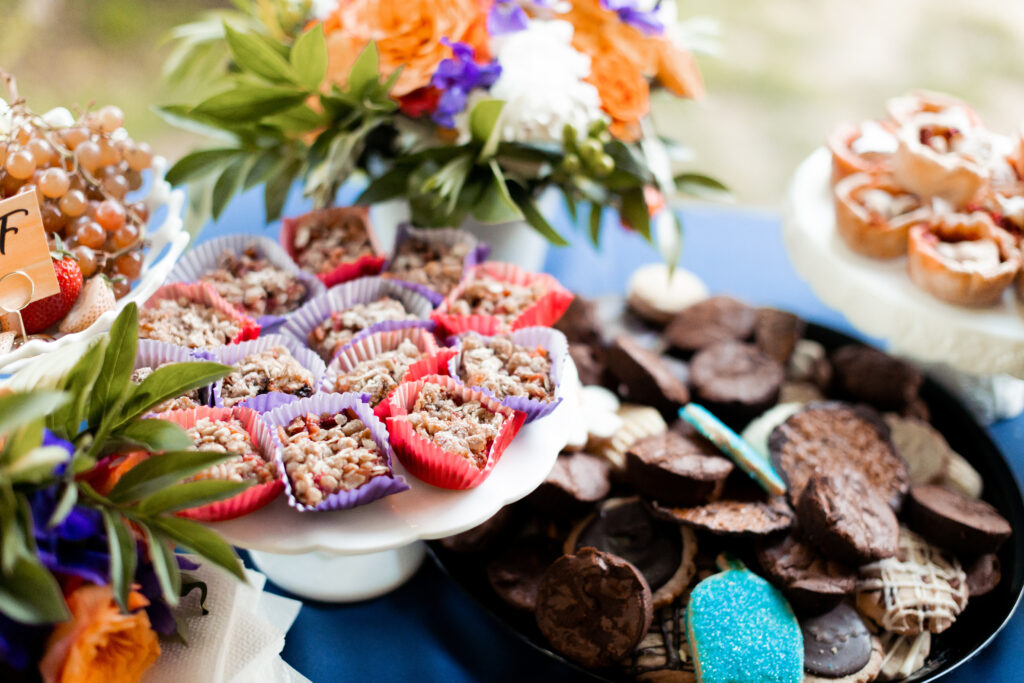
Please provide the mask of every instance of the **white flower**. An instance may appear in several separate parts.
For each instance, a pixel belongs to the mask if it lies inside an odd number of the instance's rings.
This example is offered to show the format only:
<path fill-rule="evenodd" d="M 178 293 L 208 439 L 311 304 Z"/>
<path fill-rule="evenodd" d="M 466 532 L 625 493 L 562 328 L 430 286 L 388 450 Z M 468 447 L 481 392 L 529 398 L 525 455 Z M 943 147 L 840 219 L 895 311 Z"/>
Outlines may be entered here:
<path fill-rule="evenodd" d="M 600 108 L 600 99 L 596 88 L 583 80 L 590 74 L 590 58 L 571 47 L 573 25 L 561 20 L 545 21 L 534 20 L 523 30 L 502 36 L 495 40 L 495 52 L 502 69 L 501 74 L 486 96 L 506 101 L 501 117 L 502 139 L 512 141 L 560 140 L 564 124 L 571 124 L 582 133 L 592 121 L 605 118 Z M 466 111 L 472 109 L 472 100 Z"/>

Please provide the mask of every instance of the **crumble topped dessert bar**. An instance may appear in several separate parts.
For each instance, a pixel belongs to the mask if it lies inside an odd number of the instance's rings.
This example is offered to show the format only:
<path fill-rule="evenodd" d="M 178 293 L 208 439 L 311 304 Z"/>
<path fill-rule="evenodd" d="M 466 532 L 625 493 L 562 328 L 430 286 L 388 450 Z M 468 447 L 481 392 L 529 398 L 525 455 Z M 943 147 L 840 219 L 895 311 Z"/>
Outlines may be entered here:
<path fill-rule="evenodd" d="M 373 302 L 357 304 L 341 311 L 334 311 L 308 334 L 308 345 L 327 362 L 359 332 L 377 323 L 390 320 L 417 320 L 416 316 L 407 312 L 400 300 L 385 296 Z"/>
<path fill-rule="evenodd" d="M 185 430 L 196 444 L 189 450 L 225 452 L 237 454 L 227 461 L 217 464 L 192 477 L 191 480 L 218 479 L 236 481 L 255 481 L 261 484 L 274 480 L 277 476 L 277 470 L 273 461 L 268 461 L 256 450 L 251 438 L 241 421 L 234 418 L 227 420 L 215 420 L 205 417 L 196 421 L 195 425 Z"/>
<path fill-rule="evenodd" d="M 212 307 L 180 297 L 176 299 L 161 299 L 152 307 L 143 308 L 139 313 L 139 338 L 168 342 L 191 348 L 200 348 L 227 345 L 242 331 L 242 325 L 240 321 Z"/>
<path fill-rule="evenodd" d="M 218 267 L 202 276 L 201 280 L 210 283 L 225 300 L 255 317 L 266 315 L 284 315 L 299 308 L 308 295 L 308 286 L 293 273 L 274 265 L 263 256 L 255 246 L 250 246 L 240 255 L 228 250 L 223 251 L 218 260 Z"/>
<path fill-rule="evenodd" d="M 462 358 L 458 371 L 460 379 L 469 386 L 487 388 L 499 400 L 513 395 L 546 402 L 554 399 L 554 384 L 551 378 L 551 360 L 547 350 L 540 348 L 529 348 L 515 344 L 506 334 L 488 339 L 470 334 L 462 339 Z"/>
<path fill-rule="evenodd" d="M 234 365 L 235 371 L 225 377 L 220 390 L 221 398 L 226 407 L 231 407 L 253 397 L 272 392 L 291 394 L 300 397 L 311 396 L 314 392 L 314 375 L 294 358 L 288 349 L 282 346 L 275 346 L 266 350 L 246 357 Z"/>
<path fill-rule="evenodd" d="M 485 467 L 491 446 L 505 420 L 505 415 L 493 412 L 477 400 L 464 401 L 456 396 L 448 389 L 440 385 L 428 382 L 422 387 L 412 408 L 407 415 L 394 418 L 408 421 L 419 435 L 446 451 L 466 459 L 479 470 Z"/>

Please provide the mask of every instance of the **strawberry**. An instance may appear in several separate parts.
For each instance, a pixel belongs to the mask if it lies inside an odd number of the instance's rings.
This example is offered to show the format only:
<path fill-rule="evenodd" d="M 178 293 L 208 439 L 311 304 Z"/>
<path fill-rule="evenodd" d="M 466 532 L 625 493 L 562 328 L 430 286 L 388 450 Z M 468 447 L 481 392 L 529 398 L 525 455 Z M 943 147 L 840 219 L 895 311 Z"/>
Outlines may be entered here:
<path fill-rule="evenodd" d="M 72 309 L 62 321 L 59 330 L 63 333 L 76 333 L 85 330 L 106 312 L 114 309 L 116 305 L 116 299 L 110 282 L 100 274 L 90 278 L 85 284 L 80 297 Z"/>
<path fill-rule="evenodd" d="M 60 289 L 59 293 L 31 303 L 21 311 L 26 333 L 33 334 L 42 332 L 64 318 L 79 297 L 83 284 L 83 277 L 78 262 L 72 254 L 64 249 L 61 241 L 57 238 L 51 255 Z"/>

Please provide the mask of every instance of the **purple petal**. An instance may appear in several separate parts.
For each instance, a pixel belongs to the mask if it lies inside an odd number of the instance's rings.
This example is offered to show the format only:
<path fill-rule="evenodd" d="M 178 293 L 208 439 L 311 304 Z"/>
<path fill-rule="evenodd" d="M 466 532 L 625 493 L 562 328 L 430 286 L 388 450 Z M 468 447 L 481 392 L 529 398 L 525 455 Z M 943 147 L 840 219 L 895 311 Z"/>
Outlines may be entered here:
<path fill-rule="evenodd" d="M 634 27 L 649 35 L 661 35 L 664 31 L 664 26 L 658 19 L 655 11 L 644 11 L 637 8 L 635 0 L 601 0 L 601 5 L 605 8 L 616 13 L 622 22 Z"/>
<path fill-rule="evenodd" d="M 492 7 L 488 15 L 487 28 L 489 35 L 496 36 L 511 33 L 526 29 L 528 24 L 528 17 L 523 8 L 506 0 L 499 0 Z"/>

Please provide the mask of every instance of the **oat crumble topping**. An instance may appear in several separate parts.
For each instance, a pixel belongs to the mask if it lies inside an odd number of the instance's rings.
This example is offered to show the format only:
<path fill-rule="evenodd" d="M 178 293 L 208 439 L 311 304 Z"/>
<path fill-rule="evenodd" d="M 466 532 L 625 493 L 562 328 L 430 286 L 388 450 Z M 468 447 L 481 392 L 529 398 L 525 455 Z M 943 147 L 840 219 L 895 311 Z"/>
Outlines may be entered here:
<path fill-rule="evenodd" d="M 393 258 L 386 274 L 408 282 L 427 286 L 445 296 L 458 284 L 462 277 L 466 258 L 473 248 L 469 240 L 462 240 L 453 245 L 449 245 L 411 236 L 402 243 Z"/>
<path fill-rule="evenodd" d="M 327 362 L 358 333 L 376 323 L 392 320 L 417 320 L 416 316 L 407 312 L 400 300 L 385 296 L 375 301 L 365 304 L 361 303 L 340 311 L 334 312 L 311 331 L 308 337 L 308 345 Z"/>
<path fill-rule="evenodd" d="M 170 399 L 153 408 L 151 412 L 158 413 L 170 410 L 182 410 L 199 407 L 198 389 L 193 389 L 178 397 Z M 174 363 L 163 363 L 156 368 L 148 367 L 141 367 L 134 370 L 129 380 L 135 384 L 140 384 L 157 369 Z"/>
<path fill-rule="evenodd" d="M 198 348 L 227 345 L 241 332 L 242 326 L 238 320 L 212 307 L 182 297 L 175 299 L 160 299 L 153 308 L 143 308 L 139 313 L 139 337 L 162 341 L 192 348 Z"/>
<path fill-rule="evenodd" d="M 500 400 L 510 396 L 524 397 L 548 403 L 554 399 L 554 384 L 551 378 L 551 361 L 547 350 L 540 348 L 530 348 L 513 343 L 507 335 L 486 339 L 476 335 L 466 335 L 462 341 L 462 358 L 458 375 L 468 386 L 483 387 L 489 390 Z"/>
<path fill-rule="evenodd" d="M 300 364 L 284 346 L 274 346 L 264 351 L 250 355 L 234 364 L 236 370 L 224 378 L 221 389 L 221 399 L 226 407 L 231 407 L 253 397 L 272 392 L 279 392 L 304 397 L 312 395 L 315 390 L 313 386 L 315 379 L 312 373 Z"/>
<path fill-rule="evenodd" d="M 292 273 L 271 263 L 260 254 L 256 246 L 250 246 L 240 256 L 227 249 L 220 254 L 217 268 L 199 278 L 211 284 L 225 300 L 255 317 L 266 315 L 283 315 L 298 309 L 308 295 L 307 285 Z"/>
<path fill-rule="evenodd" d="M 349 371 L 337 377 L 333 386 L 329 390 L 339 393 L 354 392 L 370 395 L 370 405 L 375 406 L 385 399 L 399 384 L 411 365 L 421 359 L 424 355 L 412 340 L 404 339 L 396 349 L 384 352 L 372 358 L 359 362 Z"/>
<path fill-rule="evenodd" d="M 349 214 L 332 223 L 328 222 L 328 217 L 324 216 L 309 218 L 296 228 L 293 245 L 297 254 L 297 261 L 303 269 L 319 274 L 328 273 L 341 264 L 374 254 L 372 248 L 364 220 L 357 215 Z M 339 216 L 330 216 L 331 220 Z"/>
<path fill-rule="evenodd" d="M 193 476 L 190 480 L 217 479 L 236 481 L 255 481 L 261 484 L 274 480 L 277 476 L 276 466 L 272 461 L 268 461 L 256 450 L 251 438 L 240 420 L 233 418 L 226 420 L 215 420 L 205 417 L 198 420 L 194 426 L 185 430 L 196 444 L 189 450 L 224 452 L 229 452 L 237 454 L 229 460 L 213 466 Z"/>
<path fill-rule="evenodd" d="M 419 435 L 434 443 L 442 449 L 465 459 L 476 468 L 484 469 L 491 446 L 505 420 L 503 413 L 492 412 L 478 400 L 464 401 L 456 396 L 447 388 L 435 383 L 426 383 L 421 389 L 413 406 L 407 415 L 393 418 L 408 421 Z"/>
<path fill-rule="evenodd" d="M 450 312 L 456 315 L 489 315 L 497 317 L 506 322 L 511 322 L 527 308 L 538 301 L 546 293 L 544 285 L 538 281 L 528 286 L 524 286 L 502 281 L 486 275 L 481 275 L 468 282 L 459 296 L 452 304 Z"/>

